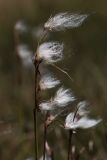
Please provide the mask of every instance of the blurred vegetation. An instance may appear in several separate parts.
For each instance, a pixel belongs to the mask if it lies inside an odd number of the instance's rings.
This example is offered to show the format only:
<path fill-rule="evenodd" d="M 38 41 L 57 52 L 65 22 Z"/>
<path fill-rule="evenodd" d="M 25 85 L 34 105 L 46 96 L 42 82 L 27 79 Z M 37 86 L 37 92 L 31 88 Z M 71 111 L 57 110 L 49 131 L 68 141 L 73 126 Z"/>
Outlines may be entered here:
<path fill-rule="evenodd" d="M 0 0 L 0 103 L 1 107 L 0 112 L 0 160 L 26 160 L 31 156 L 31 160 L 34 155 L 33 114 L 34 100 L 34 70 L 27 70 L 23 67 L 21 67 L 21 80 L 18 84 L 17 56 L 16 58 L 15 49 L 14 26 L 18 20 L 23 20 L 28 27 L 28 31 L 20 36 L 21 43 L 26 43 L 32 50 L 34 52 L 37 46 L 37 39 L 32 31 L 36 28 L 44 23 L 50 16 L 56 13 L 68 11 L 73 12 L 86 13 L 90 13 L 89 17 L 81 27 L 64 32 L 52 33 L 47 40 L 56 40 L 63 41 L 65 45 L 64 58 L 63 62 L 58 63 L 60 66 L 68 71 L 74 80 L 73 84 L 67 79 L 65 75 L 59 73 L 56 69 L 50 68 L 65 85 L 66 87 L 71 88 L 77 97 L 88 100 L 91 104 L 92 116 L 103 118 L 103 122 L 99 125 L 96 128 L 84 131 L 80 130 L 77 134 L 74 135 L 74 143 L 77 147 L 77 151 L 81 153 L 80 159 L 85 160 L 107 160 L 107 43 L 107 0 L 96 0 L 92 1 L 88 0 L 56 0 L 52 1 L 48 0 L 23 0 L 19 1 L 15 0 Z M 55 154 L 55 159 L 66 159 L 67 139 L 68 134 L 57 126 L 53 126 L 49 131 L 49 141 L 55 152 L 60 154 Z M 41 156 L 42 150 L 42 141 L 43 137 L 42 132 L 42 120 L 41 115 L 39 117 L 40 121 L 40 125 L 38 125 L 39 135 L 39 143 L 40 151 L 39 155 Z M 89 151 L 89 143 L 90 141 L 94 142 L 94 149 Z M 83 153 L 80 151 L 85 148 Z"/>

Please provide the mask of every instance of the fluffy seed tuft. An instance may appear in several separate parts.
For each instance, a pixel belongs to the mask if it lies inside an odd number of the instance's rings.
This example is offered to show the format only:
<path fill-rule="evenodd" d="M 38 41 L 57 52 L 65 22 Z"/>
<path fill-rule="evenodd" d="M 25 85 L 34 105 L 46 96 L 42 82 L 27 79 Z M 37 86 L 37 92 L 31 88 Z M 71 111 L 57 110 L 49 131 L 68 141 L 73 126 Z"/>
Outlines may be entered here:
<path fill-rule="evenodd" d="M 69 103 L 74 101 L 75 99 L 75 98 L 72 93 L 71 93 L 69 89 L 67 89 L 65 90 L 62 86 L 57 92 L 54 98 L 54 104 L 56 104 L 58 106 L 63 107 L 69 104 Z"/>
<path fill-rule="evenodd" d="M 46 75 L 42 76 L 41 80 L 40 81 L 40 89 L 42 90 L 49 89 L 53 88 L 59 84 L 60 84 L 60 81 L 55 78 L 52 76 L 48 74 L 49 75 Z"/>
<path fill-rule="evenodd" d="M 52 31 L 58 31 L 63 30 L 68 28 L 72 28 L 79 27 L 88 16 L 87 14 L 80 14 L 72 13 L 72 14 L 65 12 L 66 13 L 61 13 L 57 14 L 53 17 L 49 18 L 49 20 L 45 23 L 44 28 L 49 30 Z"/>
<path fill-rule="evenodd" d="M 37 51 L 37 56 L 38 60 L 42 60 L 41 59 L 47 62 L 48 63 L 53 63 L 61 60 L 63 56 L 62 51 L 63 53 L 63 44 L 61 44 L 57 42 L 46 42 L 48 43 L 44 43 L 40 45 Z"/>
<path fill-rule="evenodd" d="M 52 97 L 50 101 L 41 103 L 39 106 L 41 110 L 50 110 L 59 109 L 63 107 L 66 107 L 69 103 L 74 101 L 75 99 L 75 98 L 72 93 L 71 93 L 69 89 L 66 89 L 65 91 L 65 89 L 61 87 L 57 92 L 54 98 L 53 99 Z"/>
<path fill-rule="evenodd" d="M 28 67 L 32 67 L 32 51 L 30 51 L 27 45 L 18 45 L 17 48 L 17 53 L 20 58 L 21 59 L 24 66 L 30 68 Z"/>
<path fill-rule="evenodd" d="M 66 129 L 70 129 L 74 130 L 78 128 L 86 129 L 89 128 L 96 126 L 97 124 L 101 122 L 101 119 L 97 119 L 99 120 L 89 118 L 88 115 L 89 111 L 87 109 L 86 111 L 88 103 L 85 101 L 80 102 L 77 106 L 78 108 L 78 110 L 76 114 L 74 113 L 76 112 L 73 112 L 69 114 L 68 115 L 65 120 L 65 127 Z"/>

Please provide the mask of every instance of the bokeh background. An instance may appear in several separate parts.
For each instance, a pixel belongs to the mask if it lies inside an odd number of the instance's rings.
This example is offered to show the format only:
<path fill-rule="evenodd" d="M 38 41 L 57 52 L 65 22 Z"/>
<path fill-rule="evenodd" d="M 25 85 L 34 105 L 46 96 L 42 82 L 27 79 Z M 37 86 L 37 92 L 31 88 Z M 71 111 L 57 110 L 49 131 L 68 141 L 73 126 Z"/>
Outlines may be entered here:
<path fill-rule="evenodd" d="M 25 67 L 19 62 L 16 51 L 17 40 L 16 39 L 14 30 L 15 24 L 19 21 L 23 21 L 23 22 L 27 29 L 19 35 L 18 43 L 23 44 L 27 44 L 34 55 L 37 45 L 37 41 L 44 23 L 50 16 L 60 12 L 65 12 L 65 11 L 91 14 L 82 25 L 81 27 L 63 32 L 52 33 L 47 37 L 47 41 L 52 40 L 56 40 L 64 43 L 65 45 L 63 61 L 57 64 L 62 68 L 68 71 L 74 80 L 72 83 L 63 73 L 51 67 L 49 68 L 67 88 L 71 88 L 79 100 L 88 100 L 91 105 L 91 114 L 96 118 L 101 117 L 103 120 L 101 124 L 92 129 L 86 130 L 79 130 L 74 136 L 73 142 L 76 146 L 76 152 L 80 153 L 80 159 L 85 160 L 107 160 L 107 0 L 93 0 L 95 1 L 87 0 L 34 0 L 0 0 L 0 160 L 33 160 L 34 154 L 33 111 L 34 103 L 34 70 L 33 66 L 29 67 Z M 49 132 L 49 142 L 55 153 L 55 159 L 66 159 L 67 143 L 68 133 L 62 128 L 57 125 L 60 123 L 53 125 Z M 39 119 L 40 122 L 38 126 L 39 136 L 39 158 L 42 154 L 43 128 L 42 122 L 43 120 L 40 114 Z M 49 96 L 49 93 L 43 93 L 46 94 Z"/>

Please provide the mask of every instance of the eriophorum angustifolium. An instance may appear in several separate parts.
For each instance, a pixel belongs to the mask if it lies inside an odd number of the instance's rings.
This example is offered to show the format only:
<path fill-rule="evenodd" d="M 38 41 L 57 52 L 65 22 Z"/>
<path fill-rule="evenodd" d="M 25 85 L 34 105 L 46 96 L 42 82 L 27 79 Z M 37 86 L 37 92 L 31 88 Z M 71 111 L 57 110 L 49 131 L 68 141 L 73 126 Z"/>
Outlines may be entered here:
<path fill-rule="evenodd" d="M 46 42 L 48 43 L 44 43 L 39 46 L 37 52 L 37 59 L 39 60 L 43 60 L 48 63 L 53 63 L 61 60 L 63 56 L 63 52 L 62 54 L 63 50 L 63 44 L 61 44 L 58 42 Z"/>
<path fill-rule="evenodd" d="M 71 28 L 79 27 L 88 16 L 87 14 L 81 14 L 73 13 L 63 12 L 65 13 L 60 13 L 55 15 L 54 17 L 50 17 L 48 21 L 45 23 L 44 28 L 49 30 L 52 31 L 58 31 L 66 29 Z"/>
<path fill-rule="evenodd" d="M 52 75 L 50 74 L 46 74 L 42 76 L 41 75 L 41 79 L 39 85 L 41 90 L 49 89 L 53 88 L 58 85 L 60 84 L 60 80 L 59 80 Z"/>
<path fill-rule="evenodd" d="M 74 95 L 71 93 L 69 89 L 65 89 L 61 87 L 60 89 L 59 87 L 59 89 L 56 93 L 55 97 L 50 99 L 48 102 L 44 102 L 39 105 L 41 110 L 50 110 L 59 109 L 60 107 L 60 109 L 67 106 L 69 103 L 74 101 L 75 99 Z"/>
<path fill-rule="evenodd" d="M 89 107 L 87 110 L 87 103 L 84 101 L 80 102 L 77 106 L 78 108 L 76 109 L 78 109 L 76 113 L 74 112 L 73 112 L 69 114 L 68 115 L 65 120 L 65 129 L 74 130 L 78 128 L 85 129 L 87 129 L 95 126 L 102 121 L 100 120 L 102 119 L 95 119 L 89 118 L 88 113 L 89 115 L 89 109 L 88 111 Z"/>
<path fill-rule="evenodd" d="M 47 152 L 47 148 L 46 144 L 48 144 L 47 130 L 50 125 L 62 112 L 67 110 L 72 102 L 72 104 L 78 99 L 74 94 L 74 92 L 70 89 L 65 89 L 65 87 L 59 87 L 56 92 L 54 96 L 50 97 L 50 99 L 46 101 L 45 99 L 45 101 L 41 98 L 40 97 L 42 91 L 44 91 L 54 88 L 62 83 L 62 81 L 57 79 L 55 76 L 49 73 L 45 75 L 41 75 L 41 72 L 39 68 L 42 62 L 48 65 L 51 64 L 51 65 L 55 63 L 54 67 L 64 73 L 69 77 L 70 77 L 67 72 L 66 72 L 58 66 L 55 66 L 57 62 L 62 60 L 63 56 L 63 52 L 64 44 L 62 43 L 52 41 L 50 42 L 43 42 L 42 44 L 42 40 L 44 40 L 44 38 L 48 31 L 60 31 L 65 29 L 79 27 L 89 15 L 85 14 L 75 14 L 64 12 L 66 13 L 61 13 L 57 14 L 53 17 L 49 18 L 49 19 L 44 25 L 45 31 L 40 39 L 37 48 L 34 59 L 35 71 L 35 101 L 34 116 L 35 138 L 35 146 L 36 160 L 38 159 L 37 151 L 38 145 L 36 134 L 37 130 L 37 119 L 36 119 L 38 112 L 38 108 L 45 117 L 44 122 L 44 134 L 43 151 L 43 155 L 41 159 L 45 160 L 50 159 L 48 160 L 52 160 L 52 153 L 47 157 L 46 158 Z M 89 112 L 88 103 L 85 101 L 80 101 L 77 105 L 75 111 L 68 114 L 63 125 L 63 129 L 73 131 L 78 128 L 84 128 L 82 129 L 90 128 L 95 126 L 101 122 L 101 119 L 93 119 L 88 116 Z M 71 145 L 72 136 L 71 138 L 71 133 L 70 131 L 68 155 L 68 160 L 74 159 L 72 158 L 71 154 L 72 155 L 71 149 Z"/>
<path fill-rule="evenodd" d="M 17 53 L 24 67 L 28 68 L 32 68 L 32 57 L 33 53 L 32 52 L 28 47 L 28 46 L 24 44 L 21 44 L 16 47 L 17 51 Z"/>

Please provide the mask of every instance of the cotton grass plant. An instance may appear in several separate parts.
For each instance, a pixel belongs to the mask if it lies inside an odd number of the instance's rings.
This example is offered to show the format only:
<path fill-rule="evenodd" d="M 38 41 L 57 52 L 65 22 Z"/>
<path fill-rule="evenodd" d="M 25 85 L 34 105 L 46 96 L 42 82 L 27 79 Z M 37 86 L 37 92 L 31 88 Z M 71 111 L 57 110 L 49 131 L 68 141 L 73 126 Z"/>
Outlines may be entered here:
<path fill-rule="evenodd" d="M 35 160 L 38 160 L 38 147 L 37 126 L 37 117 L 39 112 L 41 111 L 42 115 L 43 113 L 45 117 L 43 124 L 44 122 L 44 135 L 43 150 L 43 154 L 40 160 L 52 160 L 54 159 L 52 150 L 49 146 L 48 143 L 48 139 L 47 132 L 48 128 L 56 119 L 59 115 L 69 107 L 71 103 L 75 102 L 77 98 L 76 97 L 71 89 L 67 89 L 63 86 L 58 86 L 61 85 L 61 80 L 59 80 L 53 75 L 49 73 L 47 74 L 41 75 L 40 68 L 41 63 L 45 63 L 47 65 L 51 65 L 62 72 L 63 73 L 71 80 L 72 80 L 71 76 L 65 71 L 63 69 L 56 65 L 57 62 L 62 60 L 63 56 L 64 43 L 63 45 L 63 43 L 51 41 L 52 42 L 43 42 L 45 39 L 48 32 L 63 31 L 67 29 L 79 27 L 85 20 L 89 15 L 85 14 L 70 13 L 64 12 L 66 13 L 62 13 L 56 14 L 53 18 L 52 15 L 44 25 L 44 31 L 38 43 L 37 49 L 35 53 L 33 61 L 35 68 L 35 105 L 33 113 L 34 113 L 34 122 L 35 144 Z M 85 129 L 90 128 L 96 126 L 100 121 L 101 123 L 101 119 L 97 119 L 97 120 L 89 118 L 88 113 L 89 115 L 89 111 L 87 108 L 87 101 L 83 101 L 78 103 L 74 112 L 68 114 L 63 125 L 63 129 L 67 130 L 69 131 L 69 135 L 68 156 L 68 160 L 73 160 L 74 158 L 72 155 L 72 150 L 71 152 L 72 144 L 72 136 L 74 132 L 75 131 L 79 128 Z M 44 100 L 40 98 L 41 92 L 47 90 L 51 89 L 57 87 L 58 89 L 53 97 L 52 98 L 51 96 L 49 100 Z M 56 111 L 56 114 L 53 114 L 53 111 Z"/>

